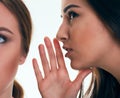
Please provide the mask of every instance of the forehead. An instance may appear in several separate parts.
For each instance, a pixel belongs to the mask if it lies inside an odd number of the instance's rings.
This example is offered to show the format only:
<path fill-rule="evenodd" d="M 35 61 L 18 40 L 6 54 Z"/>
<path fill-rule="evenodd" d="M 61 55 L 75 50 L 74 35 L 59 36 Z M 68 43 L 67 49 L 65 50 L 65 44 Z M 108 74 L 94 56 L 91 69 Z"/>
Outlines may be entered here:
<path fill-rule="evenodd" d="M 18 28 L 19 28 L 17 19 L 16 18 L 4 5 L 0 2 L 0 27 L 4 27 L 9 29 L 13 32 L 16 31 L 14 32 L 19 32 Z"/>
<path fill-rule="evenodd" d="M 79 2 L 84 0 L 62 0 L 62 4 L 66 4 L 73 3 L 81 3 Z"/>
<path fill-rule="evenodd" d="M 13 15 L 1 2 L 0 5 L 0 20 L 7 19 L 7 20 L 11 19 L 14 20 L 15 17 Z M 8 17 L 10 18 L 7 18 Z M 2 18 L 3 18 L 4 19 L 2 19 Z"/>
<path fill-rule="evenodd" d="M 69 5 L 73 5 L 84 6 L 86 5 L 86 0 L 62 0 L 62 10 Z"/>

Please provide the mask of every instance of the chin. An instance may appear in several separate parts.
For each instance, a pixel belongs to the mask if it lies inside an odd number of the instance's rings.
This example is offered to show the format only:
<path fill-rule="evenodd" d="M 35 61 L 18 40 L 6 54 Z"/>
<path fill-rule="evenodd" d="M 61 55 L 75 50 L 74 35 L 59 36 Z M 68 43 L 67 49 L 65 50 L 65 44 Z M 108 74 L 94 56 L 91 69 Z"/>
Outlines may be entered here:
<path fill-rule="evenodd" d="M 71 68 L 77 70 L 87 69 L 91 67 L 89 66 L 85 66 L 85 64 L 76 63 L 74 62 L 75 63 L 71 62 Z"/>
<path fill-rule="evenodd" d="M 71 68 L 76 70 L 80 70 L 81 69 L 80 64 L 79 66 L 77 62 L 77 64 L 71 62 Z"/>

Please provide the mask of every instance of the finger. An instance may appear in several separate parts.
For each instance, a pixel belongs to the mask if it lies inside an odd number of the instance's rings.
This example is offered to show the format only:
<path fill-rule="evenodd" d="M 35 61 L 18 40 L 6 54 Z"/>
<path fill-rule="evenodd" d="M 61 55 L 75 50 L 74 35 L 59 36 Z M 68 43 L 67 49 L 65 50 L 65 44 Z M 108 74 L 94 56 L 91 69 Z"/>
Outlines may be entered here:
<path fill-rule="evenodd" d="M 74 89 L 75 87 L 78 91 L 81 87 L 82 83 L 84 79 L 91 71 L 90 69 L 84 69 L 86 70 L 81 70 L 78 75 L 74 81 Z"/>
<path fill-rule="evenodd" d="M 40 83 L 38 82 L 41 82 L 43 78 L 40 70 L 39 69 L 38 63 L 37 63 L 36 59 L 33 59 L 32 61 L 34 70 L 38 84 Z"/>
<path fill-rule="evenodd" d="M 60 47 L 60 45 L 57 39 L 54 39 L 54 44 L 56 52 L 56 54 L 58 65 L 59 68 L 66 69 L 65 63 L 62 51 Z"/>
<path fill-rule="evenodd" d="M 45 77 L 47 77 L 49 75 L 50 71 L 49 65 L 46 55 L 44 47 L 41 43 L 39 46 L 39 51 L 41 59 L 41 62 L 42 64 Z"/>
<path fill-rule="evenodd" d="M 47 37 L 45 37 L 44 42 L 45 40 L 45 45 L 46 45 L 49 57 L 50 61 L 51 70 L 56 70 L 57 69 L 57 65 L 56 58 L 52 45 L 52 44 L 49 38 Z"/>

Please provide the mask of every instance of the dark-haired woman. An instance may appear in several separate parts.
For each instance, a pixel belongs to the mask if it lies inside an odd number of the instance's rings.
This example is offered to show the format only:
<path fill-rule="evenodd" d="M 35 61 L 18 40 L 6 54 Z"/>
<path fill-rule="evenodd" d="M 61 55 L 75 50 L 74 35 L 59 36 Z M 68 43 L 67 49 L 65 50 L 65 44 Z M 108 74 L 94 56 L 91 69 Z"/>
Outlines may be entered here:
<path fill-rule="evenodd" d="M 33 60 L 34 67 L 37 78 L 39 88 L 40 92 L 43 97 L 44 98 L 76 98 L 79 90 L 81 91 L 79 97 L 82 98 L 120 98 L 120 0 L 62 0 L 62 15 L 63 21 L 61 25 L 57 34 L 57 39 L 63 43 L 63 47 L 67 52 L 64 57 L 68 57 L 70 59 L 72 68 L 80 71 L 77 77 L 74 81 L 71 81 L 69 77 L 67 72 L 62 54 L 58 41 L 55 38 L 54 41 L 55 53 L 50 41 L 46 36 L 45 41 L 45 43 L 48 51 L 49 57 L 50 60 L 47 60 L 47 59 L 44 48 L 42 44 L 39 47 L 40 54 L 44 71 L 44 78 L 38 68 L 38 64 L 37 64 L 36 60 Z M 84 79 L 91 71 L 92 73 L 92 82 L 88 90 L 85 94 L 86 95 L 82 94 L 82 83 Z"/>

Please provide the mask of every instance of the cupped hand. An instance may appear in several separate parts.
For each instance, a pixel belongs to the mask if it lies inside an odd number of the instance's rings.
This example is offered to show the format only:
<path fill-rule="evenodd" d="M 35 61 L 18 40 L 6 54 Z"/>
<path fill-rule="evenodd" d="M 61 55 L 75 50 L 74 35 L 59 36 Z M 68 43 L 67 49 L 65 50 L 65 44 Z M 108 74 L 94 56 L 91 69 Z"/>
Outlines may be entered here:
<path fill-rule="evenodd" d="M 73 81 L 70 80 L 67 69 L 66 68 L 62 52 L 58 41 L 56 40 L 58 39 L 54 39 L 53 44 L 54 42 L 55 52 L 54 51 L 52 44 L 49 38 L 48 37 L 44 37 L 46 38 L 44 39 L 48 54 L 49 58 L 49 61 L 47 58 L 46 53 L 44 47 L 44 45 L 42 44 L 39 45 L 39 51 L 41 60 L 44 73 L 44 77 L 42 74 L 36 59 L 33 59 L 33 65 L 35 73 L 37 80 L 39 90 L 41 94 L 42 98 L 76 98 L 78 92 L 81 86 L 83 79 L 92 71 L 88 70 L 81 70 L 75 80 Z"/>

